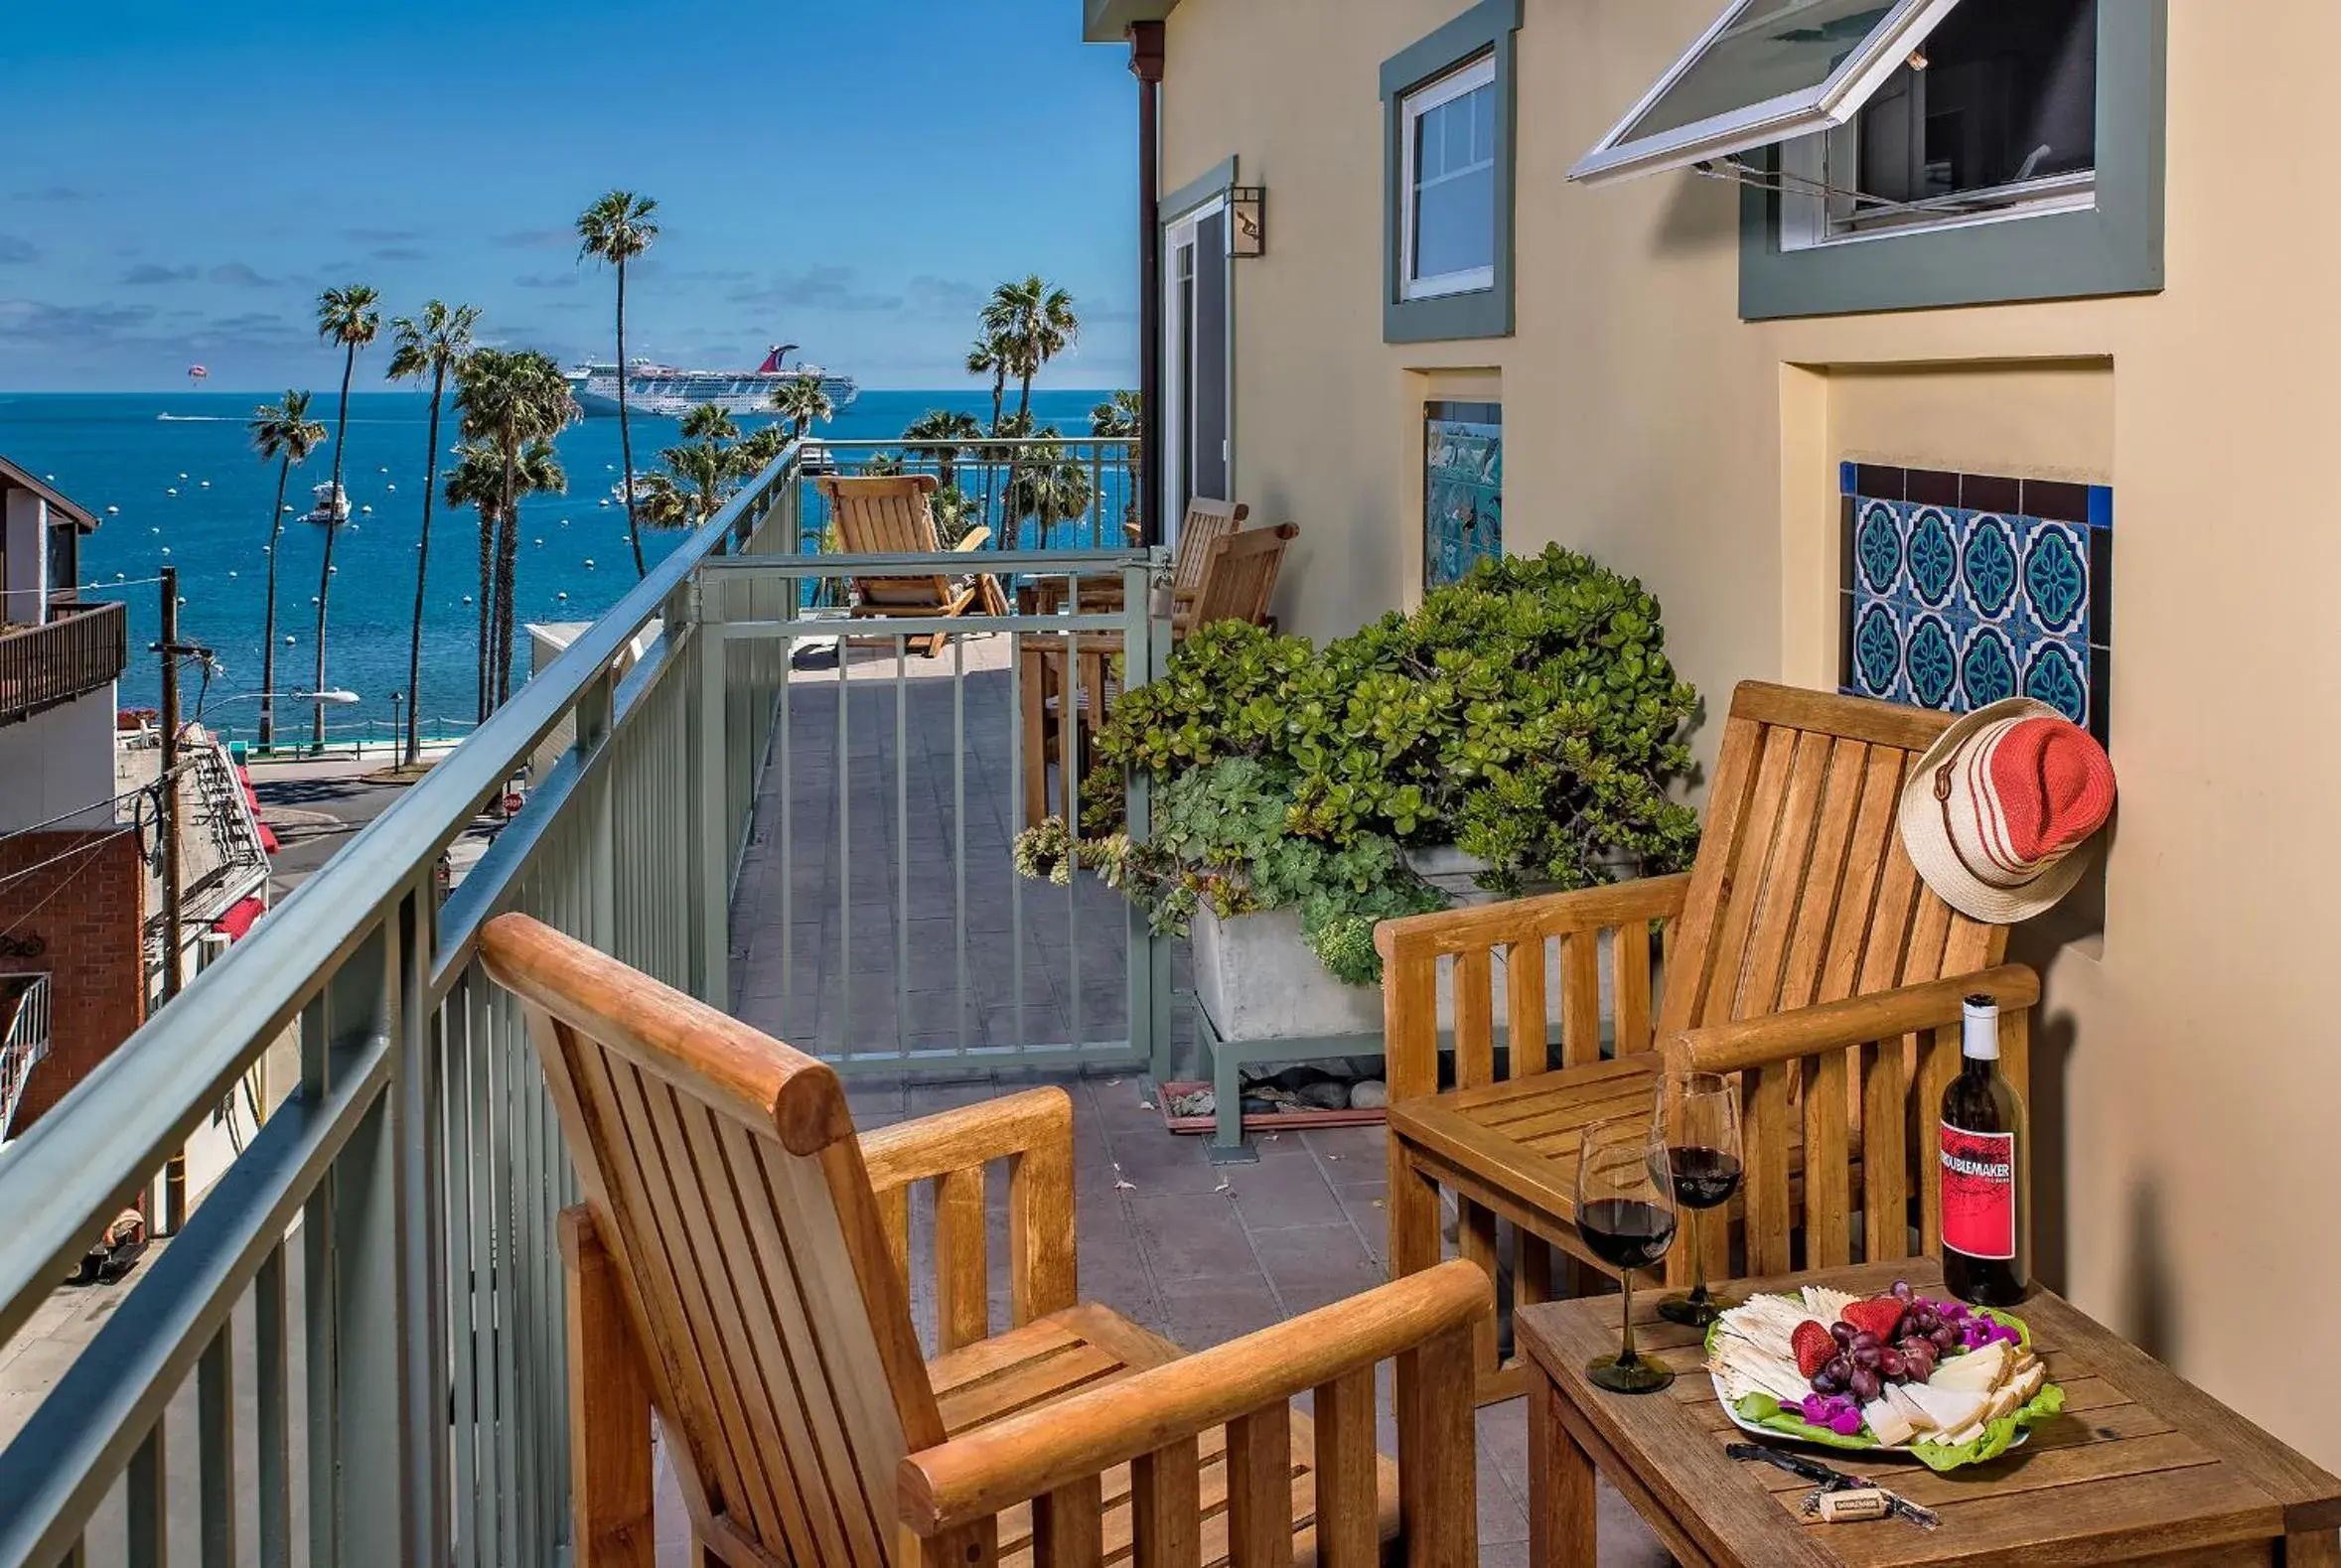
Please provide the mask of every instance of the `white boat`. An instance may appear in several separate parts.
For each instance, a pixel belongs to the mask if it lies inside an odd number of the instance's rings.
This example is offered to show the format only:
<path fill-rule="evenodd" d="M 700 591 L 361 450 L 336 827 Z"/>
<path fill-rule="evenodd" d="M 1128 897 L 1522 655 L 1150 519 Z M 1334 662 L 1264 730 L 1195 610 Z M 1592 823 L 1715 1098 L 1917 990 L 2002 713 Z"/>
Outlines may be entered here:
<path fill-rule="evenodd" d="M 342 487 L 330 482 L 313 487 L 312 509 L 303 515 L 302 520 L 322 524 L 337 524 L 349 521 L 351 507 L 346 493 Z"/>
<path fill-rule="evenodd" d="M 797 366 L 786 366 L 785 357 L 797 345 L 774 345 L 758 368 L 749 371 L 688 369 L 663 364 L 639 356 L 628 362 L 624 377 L 627 401 L 631 411 L 677 418 L 700 404 L 711 403 L 736 416 L 773 414 L 772 394 L 781 384 L 802 379 L 817 379 L 835 411 L 842 411 L 858 397 L 858 384 L 852 376 L 801 360 Z M 616 363 L 589 359 L 563 373 L 579 406 L 588 416 L 617 413 L 620 370 Z"/>

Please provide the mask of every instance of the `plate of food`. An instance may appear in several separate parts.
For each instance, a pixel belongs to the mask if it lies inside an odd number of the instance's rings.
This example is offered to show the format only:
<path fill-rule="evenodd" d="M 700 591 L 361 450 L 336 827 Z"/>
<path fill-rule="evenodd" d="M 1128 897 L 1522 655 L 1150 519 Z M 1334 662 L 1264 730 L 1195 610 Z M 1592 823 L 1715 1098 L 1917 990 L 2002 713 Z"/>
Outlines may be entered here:
<path fill-rule="evenodd" d="M 1734 1424 L 1753 1435 L 1806 1441 L 1840 1449 L 1907 1453 L 1940 1472 L 1993 1460 L 2025 1439 L 2029 1427 L 2062 1411 L 2064 1391 L 2049 1380 L 2023 1321 L 2005 1312 L 1918 1296 L 1906 1282 L 1897 1282 L 1890 1294 L 1867 1298 L 1810 1285 L 1797 1294 L 1760 1294 L 1720 1316 L 1706 1336 L 1708 1367 L 1716 1394 Z"/>

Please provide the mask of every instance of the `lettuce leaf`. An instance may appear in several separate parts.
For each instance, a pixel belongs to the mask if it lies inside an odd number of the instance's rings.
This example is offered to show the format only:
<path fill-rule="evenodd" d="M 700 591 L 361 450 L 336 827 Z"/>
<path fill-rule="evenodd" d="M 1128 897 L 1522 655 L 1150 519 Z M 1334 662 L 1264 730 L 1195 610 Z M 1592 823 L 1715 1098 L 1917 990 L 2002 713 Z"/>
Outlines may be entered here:
<path fill-rule="evenodd" d="M 2009 1415 L 1988 1423 L 1981 1435 L 1968 1444 L 1953 1446 L 1919 1440 L 1907 1450 L 1936 1472 L 1945 1472 L 1997 1458 L 2011 1446 L 2020 1430 L 2063 1411 L 2065 1392 L 2056 1383 L 2045 1383 L 2032 1399 Z"/>
<path fill-rule="evenodd" d="M 1751 1424 L 1797 1439 L 1848 1450 L 1873 1450 L 1879 1446 L 1865 1425 L 1859 1434 L 1849 1436 L 1841 1435 L 1828 1428 L 1815 1426 L 1785 1408 L 1770 1394 L 1759 1392 L 1743 1396 L 1733 1408 L 1740 1417 Z"/>

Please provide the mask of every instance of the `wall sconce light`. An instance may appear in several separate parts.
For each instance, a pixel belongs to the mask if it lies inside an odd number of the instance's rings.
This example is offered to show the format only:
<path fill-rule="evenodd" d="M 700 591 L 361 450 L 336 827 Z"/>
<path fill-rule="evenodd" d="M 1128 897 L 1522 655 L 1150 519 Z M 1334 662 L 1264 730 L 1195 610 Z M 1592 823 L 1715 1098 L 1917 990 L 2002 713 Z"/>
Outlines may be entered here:
<path fill-rule="evenodd" d="M 1264 254 L 1264 187 L 1231 187 L 1229 198 L 1232 220 L 1228 252 L 1234 257 L 1257 257 Z"/>

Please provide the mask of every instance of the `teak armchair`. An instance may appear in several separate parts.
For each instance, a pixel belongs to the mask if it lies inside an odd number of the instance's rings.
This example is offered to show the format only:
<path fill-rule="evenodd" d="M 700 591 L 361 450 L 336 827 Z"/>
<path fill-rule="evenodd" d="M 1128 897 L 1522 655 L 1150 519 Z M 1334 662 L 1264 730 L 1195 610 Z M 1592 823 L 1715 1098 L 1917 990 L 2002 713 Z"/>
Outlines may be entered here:
<path fill-rule="evenodd" d="M 1173 552 L 1171 585 L 1174 633 L 1183 634 L 1192 622 L 1194 603 L 1202 594 L 1206 565 L 1218 540 L 1241 529 L 1250 510 L 1245 503 L 1198 497 L 1188 501 Z M 1090 574 L 1072 580 L 1041 578 L 1034 583 L 1036 614 L 1054 614 L 1077 595 L 1081 611 L 1094 613 L 1121 608 L 1123 583 L 1117 574 Z M 1125 527 L 1125 541 L 1134 547 L 1142 542 L 1141 532 L 1134 523 Z"/>
<path fill-rule="evenodd" d="M 930 501 L 939 485 L 933 474 L 853 478 L 822 476 L 815 481 L 817 492 L 831 504 L 842 549 L 847 554 L 937 554 L 941 548 Z M 1007 606 L 993 577 L 979 573 L 962 587 L 948 576 L 929 574 L 913 576 L 855 575 L 854 617 L 903 617 L 945 619 L 960 617 L 981 599 L 986 610 L 1003 615 Z M 960 554 L 980 550 L 991 538 L 989 527 L 976 527 L 951 548 Z M 927 657 L 939 655 L 947 637 L 939 632 L 922 640 Z"/>
<path fill-rule="evenodd" d="M 832 1069 L 523 916 L 503 915 L 483 934 L 488 971 L 523 1002 L 585 1199 L 561 1217 L 567 1276 L 574 1536 L 580 1568 L 650 1568 L 653 1540 L 651 1411 L 658 1411 L 702 1559 L 742 1568 L 943 1568 L 1292 1564 L 1362 1568 L 1402 1537 L 1411 1563 L 1467 1568 L 1475 1559 L 1474 1430 L 1467 1373 L 1471 1337 L 1494 1305 L 1486 1275 L 1462 1263 L 1428 1271 L 1192 1356 L 1101 1306 L 1077 1302 L 1071 1101 L 1046 1087 L 857 1137 Z M 910 1189 L 933 1182 L 939 1356 L 924 1359 L 908 1306 Z M 1012 1325 L 994 1331 L 986 1316 L 985 1165 L 1007 1161 Z M 1394 1357 L 1399 1463 L 1375 1453 L 1375 1366 Z M 1313 1389 L 1313 1423 L 1289 1402 Z"/>
<path fill-rule="evenodd" d="M 1377 931 L 1386 966 L 1391 1272 L 1401 1277 L 1440 1261 L 1440 1188 L 1457 1197 L 1459 1251 L 1495 1272 L 1499 1220 L 1515 1227 L 1515 1303 L 1548 1300 L 1578 1266 L 1600 1267 L 1574 1233 L 1574 1167 L 1582 1127 L 1610 1115 L 1648 1114 L 1661 1072 L 1693 1069 L 1739 1074 L 1746 1177 L 1727 1223 L 1703 1226 L 1709 1274 L 1729 1276 L 1735 1236 L 1750 1276 L 1846 1263 L 1909 1256 L 1914 1217 L 1920 1251 L 1939 1252 L 1936 1103 L 1959 1063 L 1962 995 L 1988 990 L 2002 1003 L 2002 1069 L 2021 1091 L 2028 1071 L 2028 1014 L 2039 988 L 2029 968 L 2002 964 L 2006 929 L 1958 915 L 1918 879 L 1895 826 L 1902 781 L 1950 716 L 1917 708 L 1750 682 L 1736 689 L 1712 780 L 1705 830 L 1692 872 L 1389 922 Z M 1482 1401 L 1519 1392 L 1518 1367 L 1499 1364 L 1493 1320 L 1474 1351 Z M 1452 970 L 1455 1087 L 1438 1091 L 1440 969 Z M 1679 1247 L 1666 1264 L 1671 1281 L 1686 1280 L 1689 1260 Z"/>

